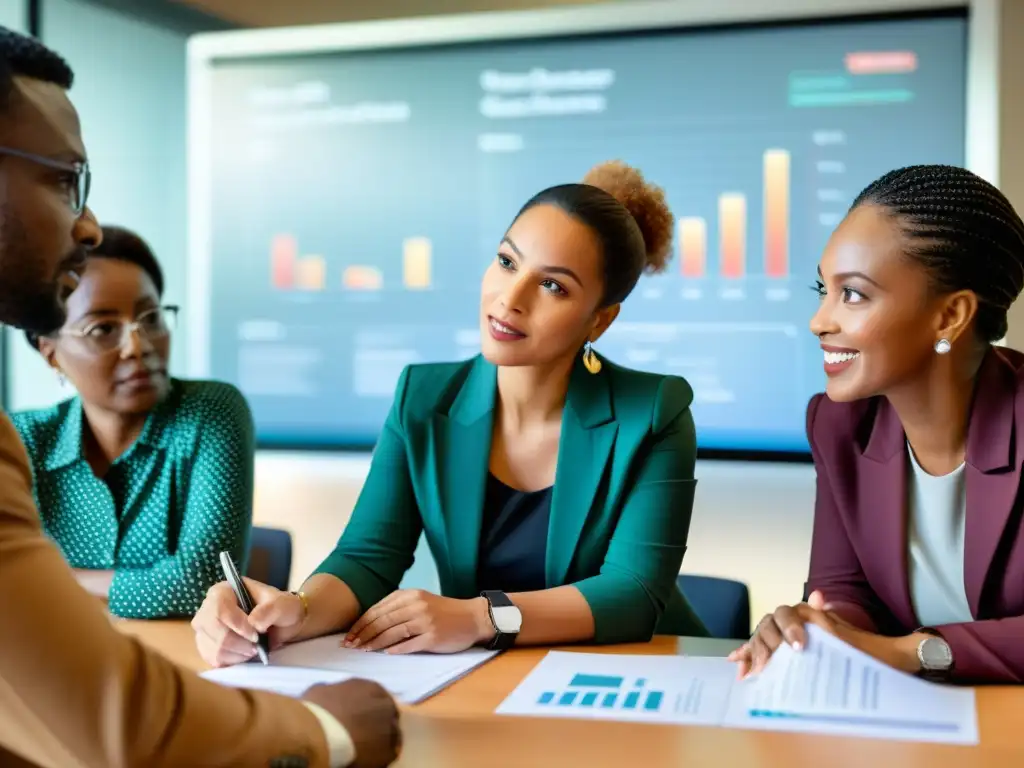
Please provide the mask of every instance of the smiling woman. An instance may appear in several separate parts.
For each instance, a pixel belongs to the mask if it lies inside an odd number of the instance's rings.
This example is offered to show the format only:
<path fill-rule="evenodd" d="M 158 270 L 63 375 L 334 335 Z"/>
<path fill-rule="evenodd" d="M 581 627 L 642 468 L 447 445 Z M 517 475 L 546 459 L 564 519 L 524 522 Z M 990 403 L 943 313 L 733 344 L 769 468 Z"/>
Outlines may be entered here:
<path fill-rule="evenodd" d="M 804 643 L 804 623 L 813 622 L 893 667 L 946 681 L 1024 683 L 1024 540 L 1022 478 L 1024 446 L 1024 354 L 991 345 L 1007 332 L 1007 311 L 1024 288 L 1024 223 L 1000 190 L 963 168 L 934 165 L 901 168 L 865 188 L 830 239 L 820 262 L 818 290 L 823 302 L 810 323 L 823 348 L 827 393 L 813 397 L 807 411 L 807 432 L 817 472 L 817 493 L 807 601 L 763 617 L 751 641 L 734 656 L 744 672 L 760 670 L 781 642 Z"/>
<path fill-rule="evenodd" d="M 176 306 L 162 304 L 163 276 L 155 257 L 142 239 L 124 228 L 103 227 L 103 241 L 88 257 L 78 288 L 66 298 L 67 320 L 55 334 L 27 336 L 59 377 L 73 385 L 79 395 L 48 409 L 11 415 L 30 455 L 35 482 L 34 491 L 45 531 L 58 545 L 86 588 L 108 600 L 111 612 L 125 617 L 150 618 L 193 615 L 209 586 L 220 578 L 218 552 L 227 549 L 243 567 L 251 518 L 254 444 L 251 415 L 242 395 L 228 384 L 173 380 L 167 369 Z"/>
<path fill-rule="evenodd" d="M 297 595 L 254 584 L 255 610 L 245 617 L 227 585 L 214 586 L 194 621 L 200 653 L 212 665 L 236 663 L 254 656 L 253 629 L 269 632 L 275 644 L 346 629 L 348 645 L 369 650 L 455 652 L 478 644 L 501 649 L 516 644 L 642 641 L 655 634 L 703 635 L 707 633 L 675 585 L 687 543 L 695 484 L 696 442 L 689 385 L 681 378 L 629 370 L 599 358 L 593 349 L 644 272 L 665 267 L 674 223 L 661 191 L 626 164 L 612 162 L 596 168 L 581 182 L 550 187 L 526 202 L 502 238 L 482 283 L 479 319 L 482 354 L 468 361 L 410 366 L 401 377 L 392 409 L 379 439 L 366 483 L 340 542 Z M 412 560 L 420 534 L 424 531 L 439 570 L 442 595 L 396 589 Z"/>

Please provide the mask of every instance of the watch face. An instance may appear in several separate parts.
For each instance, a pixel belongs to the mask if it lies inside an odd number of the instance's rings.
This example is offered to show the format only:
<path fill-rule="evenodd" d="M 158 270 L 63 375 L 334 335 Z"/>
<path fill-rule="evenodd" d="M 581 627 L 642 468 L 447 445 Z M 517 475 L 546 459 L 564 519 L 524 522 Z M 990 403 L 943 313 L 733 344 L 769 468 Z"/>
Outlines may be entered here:
<path fill-rule="evenodd" d="M 514 606 L 499 606 L 491 608 L 491 612 L 495 626 L 500 633 L 507 634 L 514 634 L 519 632 L 521 628 L 522 618 L 520 610 Z"/>
<path fill-rule="evenodd" d="M 951 651 L 947 643 L 940 638 L 936 637 L 924 639 L 920 647 L 920 660 L 923 667 L 927 670 L 946 670 L 952 665 L 952 656 Z"/>

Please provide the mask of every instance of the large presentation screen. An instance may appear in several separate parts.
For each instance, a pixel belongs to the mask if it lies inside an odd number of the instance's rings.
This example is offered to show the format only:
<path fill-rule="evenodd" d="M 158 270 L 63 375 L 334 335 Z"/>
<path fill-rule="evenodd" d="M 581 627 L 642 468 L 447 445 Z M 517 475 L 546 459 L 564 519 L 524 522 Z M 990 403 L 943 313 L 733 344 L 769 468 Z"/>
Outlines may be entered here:
<path fill-rule="evenodd" d="M 516 212 L 531 195 L 548 185 L 579 180 L 592 165 L 607 159 L 624 159 L 664 188 L 678 225 L 669 272 L 643 278 L 596 349 L 623 366 L 685 376 L 695 391 L 694 413 L 701 449 L 806 452 L 805 406 L 824 383 L 822 352 L 807 326 L 819 299 L 811 289 L 822 248 L 859 190 L 887 170 L 914 163 L 965 163 L 966 19 L 950 16 L 703 30 L 698 29 L 396 49 L 212 59 L 205 87 L 207 182 L 204 246 L 191 255 L 205 326 L 191 355 L 198 374 L 234 382 L 253 406 L 260 441 L 266 446 L 372 447 L 389 410 L 397 378 L 406 364 L 468 358 L 479 351 L 479 284 Z"/>

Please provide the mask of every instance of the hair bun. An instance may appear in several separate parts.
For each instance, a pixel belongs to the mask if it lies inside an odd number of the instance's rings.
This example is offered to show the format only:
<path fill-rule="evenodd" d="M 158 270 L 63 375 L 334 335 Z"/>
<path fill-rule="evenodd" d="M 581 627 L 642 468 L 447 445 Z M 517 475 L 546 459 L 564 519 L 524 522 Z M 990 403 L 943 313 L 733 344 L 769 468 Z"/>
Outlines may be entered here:
<path fill-rule="evenodd" d="M 647 255 L 645 272 L 656 273 L 664 270 L 671 258 L 671 249 L 674 226 L 674 218 L 666 202 L 664 192 L 661 188 L 646 181 L 639 170 L 621 161 L 615 160 L 598 164 L 585 175 L 583 183 L 598 187 L 612 195 L 629 211 L 636 221 L 643 237 Z"/>

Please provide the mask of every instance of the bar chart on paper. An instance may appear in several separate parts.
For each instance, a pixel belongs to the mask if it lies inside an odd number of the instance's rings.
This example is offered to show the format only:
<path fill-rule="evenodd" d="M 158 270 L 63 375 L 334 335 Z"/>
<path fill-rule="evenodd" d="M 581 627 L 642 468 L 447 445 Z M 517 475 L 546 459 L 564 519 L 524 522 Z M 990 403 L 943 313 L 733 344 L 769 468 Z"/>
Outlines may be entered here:
<path fill-rule="evenodd" d="M 717 658 L 629 656 L 608 656 L 596 654 L 550 652 L 498 709 L 499 713 L 508 714 L 663 722 L 716 724 L 725 710 L 729 689 L 735 670 L 727 660 Z"/>
<path fill-rule="evenodd" d="M 599 707 L 603 709 L 613 709 L 634 710 L 641 708 L 646 711 L 660 711 L 664 702 L 664 691 L 648 688 L 645 678 L 636 678 L 630 685 L 624 677 L 578 673 L 573 676 L 567 688 L 561 692 L 545 691 L 538 697 L 537 704 L 542 706 L 547 705 L 562 707 Z M 700 693 L 694 693 L 695 698 Z"/>

